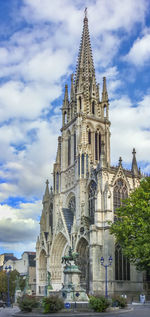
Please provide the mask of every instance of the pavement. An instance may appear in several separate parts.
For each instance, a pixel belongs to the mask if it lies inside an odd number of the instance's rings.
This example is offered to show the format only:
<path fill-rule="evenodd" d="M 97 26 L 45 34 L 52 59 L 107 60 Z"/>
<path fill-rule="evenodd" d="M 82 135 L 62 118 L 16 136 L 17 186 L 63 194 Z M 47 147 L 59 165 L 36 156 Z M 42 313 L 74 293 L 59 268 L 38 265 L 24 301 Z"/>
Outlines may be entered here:
<path fill-rule="evenodd" d="M 1 306 L 0 311 L 0 317 L 7 317 L 12 316 L 19 312 L 21 310 L 16 306 L 12 307 L 14 308 L 10 307 L 11 308 L 7 307 L 3 308 Z"/>

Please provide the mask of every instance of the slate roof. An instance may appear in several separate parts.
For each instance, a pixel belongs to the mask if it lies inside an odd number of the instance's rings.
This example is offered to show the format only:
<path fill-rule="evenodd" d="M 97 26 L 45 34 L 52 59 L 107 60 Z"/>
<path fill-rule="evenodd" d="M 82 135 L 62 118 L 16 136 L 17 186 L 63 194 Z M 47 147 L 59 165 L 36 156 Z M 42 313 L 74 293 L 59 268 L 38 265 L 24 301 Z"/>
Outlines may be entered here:
<path fill-rule="evenodd" d="M 64 216 L 66 225 L 69 233 L 71 232 L 71 228 L 73 224 L 73 220 L 74 216 L 72 212 L 69 210 L 71 209 L 65 208 L 62 209 Z"/>

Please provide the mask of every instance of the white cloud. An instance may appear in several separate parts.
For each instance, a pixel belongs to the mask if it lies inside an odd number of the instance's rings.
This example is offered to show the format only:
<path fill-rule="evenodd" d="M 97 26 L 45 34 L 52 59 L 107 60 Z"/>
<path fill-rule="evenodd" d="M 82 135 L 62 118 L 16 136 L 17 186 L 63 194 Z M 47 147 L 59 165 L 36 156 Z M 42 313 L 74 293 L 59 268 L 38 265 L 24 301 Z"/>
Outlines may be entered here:
<path fill-rule="evenodd" d="M 114 100 L 111 104 L 110 111 L 111 121 L 113 124 L 111 129 L 112 135 L 111 139 L 112 143 L 111 142 L 112 148 L 112 163 L 114 164 L 121 155 L 125 162 L 130 163 L 132 158 L 131 153 L 133 148 L 135 147 L 137 151 L 137 160 L 142 163 L 147 162 L 150 155 L 150 131 L 149 127 L 150 117 L 150 110 L 149 106 L 150 102 L 150 95 L 143 96 L 143 100 L 138 103 L 136 107 L 133 107 L 132 101 L 126 96 L 122 96 L 119 100 Z"/>
<path fill-rule="evenodd" d="M 16 120 L 8 126 L 7 125 L 0 127 L 0 135 L 5 135 L 5 143 L 3 139 L 5 152 L 0 153 L 0 159 L 3 165 L 3 175 L 1 172 L 1 176 L 6 179 L 7 183 L 5 182 L 0 184 L 0 200 L 2 201 L 10 196 L 24 196 L 31 199 L 34 196 L 38 196 L 42 195 L 41 188 L 47 177 L 52 181 L 52 168 L 56 155 L 58 131 L 61 126 L 61 119 L 57 114 L 47 122 L 43 120 L 31 121 L 25 121 L 21 122 Z M 18 150 L 19 144 L 24 145 L 23 149 Z"/>
<path fill-rule="evenodd" d="M 134 42 L 132 47 L 131 48 L 129 52 L 124 58 L 124 60 L 129 61 L 127 62 L 133 63 L 136 67 L 145 65 L 145 63 L 150 62 L 150 30 L 149 33 L 144 35 L 143 37 L 139 38 Z"/>
<path fill-rule="evenodd" d="M 11 244 L 16 243 L 19 241 L 21 243 L 29 243 L 34 240 L 34 242 L 36 238 L 39 230 L 39 222 L 37 218 L 40 212 L 41 202 L 39 201 L 33 204 L 29 203 L 25 204 L 21 204 L 19 210 L 6 205 L 0 205 L 0 235 L 1 247 L 3 247 L 3 243 L 7 243 L 9 242 Z"/>

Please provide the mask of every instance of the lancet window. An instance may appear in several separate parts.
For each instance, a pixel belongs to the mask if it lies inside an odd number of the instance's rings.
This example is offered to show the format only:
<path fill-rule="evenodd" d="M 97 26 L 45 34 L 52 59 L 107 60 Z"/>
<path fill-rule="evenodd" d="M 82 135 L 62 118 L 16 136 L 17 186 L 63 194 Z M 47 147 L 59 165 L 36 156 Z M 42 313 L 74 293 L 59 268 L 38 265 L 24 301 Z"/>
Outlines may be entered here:
<path fill-rule="evenodd" d="M 88 133 L 88 143 L 91 144 L 91 130 L 89 130 Z"/>
<path fill-rule="evenodd" d="M 95 102 L 93 100 L 92 105 L 92 114 L 95 114 Z"/>
<path fill-rule="evenodd" d="M 128 194 L 127 187 L 123 180 L 122 179 L 118 179 L 115 184 L 114 186 L 113 197 L 114 211 L 114 213 L 116 209 L 122 204 L 122 200 L 128 197 Z"/>
<path fill-rule="evenodd" d="M 82 110 L 82 100 L 80 95 L 79 100 L 79 109 Z"/>
<path fill-rule="evenodd" d="M 122 250 L 120 246 L 118 245 L 116 245 L 115 250 L 115 280 L 130 280 L 130 264 L 127 258 L 128 257 L 126 257 L 122 254 Z"/>
<path fill-rule="evenodd" d="M 91 222 L 91 224 L 94 224 L 94 220 L 95 208 L 95 204 L 96 196 L 97 186 L 95 182 L 93 181 L 92 180 L 89 186 L 89 190 L 88 203 L 89 215 Z"/>
<path fill-rule="evenodd" d="M 99 131 L 96 131 L 95 134 L 95 160 L 99 160 L 100 159 L 101 151 L 101 135 Z"/>
<path fill-rule="evenodd" d="M 57 171 L 56 176 L 56 190 L 58 193 L 59 189 L 59 173 Z"/>
<path fill-rule="evenodd" d="M 118 245 L 116 245 L 115 250 L 115 279 L 118 280 L 130 280 L 130 264 L 127 258 L 122 254 L 122 250 L 120 246 Z M 122 200 L 128 197 L 128 194 L 127 187 L 123 180 L 122 179 L 118 179 L 115 184 L 114 186 L 113 197 L 114 212 L 122 204 Z"/>
<path fill-rule="evenodd" d="M 69 201 L 68 208 L 74 215 L 76 210 L 76 205 L 75 196 L 72 196 L 70 200 Z"/>
<path fill-rule="evenodd" d="M 74 161 L 76 158 L 76 132 L 74 132 Z"/>
<path fill-rule="evenodd" d="M 98 158 L 98 153 L 97 140 L 97 131 L 95 134 L 95 160 L 99 159 Z"/>
<path fill-rule="evenodd" d="M 78 174 L 80 177 L 80 155 L 78 155 Z"/>
<path fill-rule="evenodd" d="M 70 165 L 71 161 L 71 136 L 69 133 L 68 140 L 68 167 Z"/>

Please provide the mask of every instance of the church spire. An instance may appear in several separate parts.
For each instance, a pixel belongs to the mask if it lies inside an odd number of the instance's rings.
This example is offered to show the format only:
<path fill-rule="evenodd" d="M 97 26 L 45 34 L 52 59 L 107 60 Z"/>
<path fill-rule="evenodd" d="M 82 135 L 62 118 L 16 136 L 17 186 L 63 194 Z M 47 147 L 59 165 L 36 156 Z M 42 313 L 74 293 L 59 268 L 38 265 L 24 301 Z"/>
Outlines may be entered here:
<path fill-rule="evenodd" d="M 133 156 L 132 161 L 132 172 L 134 176 L 139 176 L 139 172 L 136 159 L 136 152 L 134 147 L 133 149 L 133 153 L 132 151 Z"/>
<path fill-rule="evenodd" d="M 88 27 L 87 8 L 85 10 L 85 14 L 83 26 L 83 30 L 81 40 L 79 51 L 77 66 L 76 70 L 75 85 L 75 92 L 79 94 L 81 93 L 82 94 L 83 93 L 84 100 L 86 104 L 87 110 L 87 112 L 89 112 L 90 104 L 89 106 L 90 93 L 89 84 L 92 85 L 92 90 L 91 90 L 93 93 L 93 87 L 94 87 L 96 93 L 96 83 L 95 72 L 92 54 L 90 39 L 89 31 Z"/>

